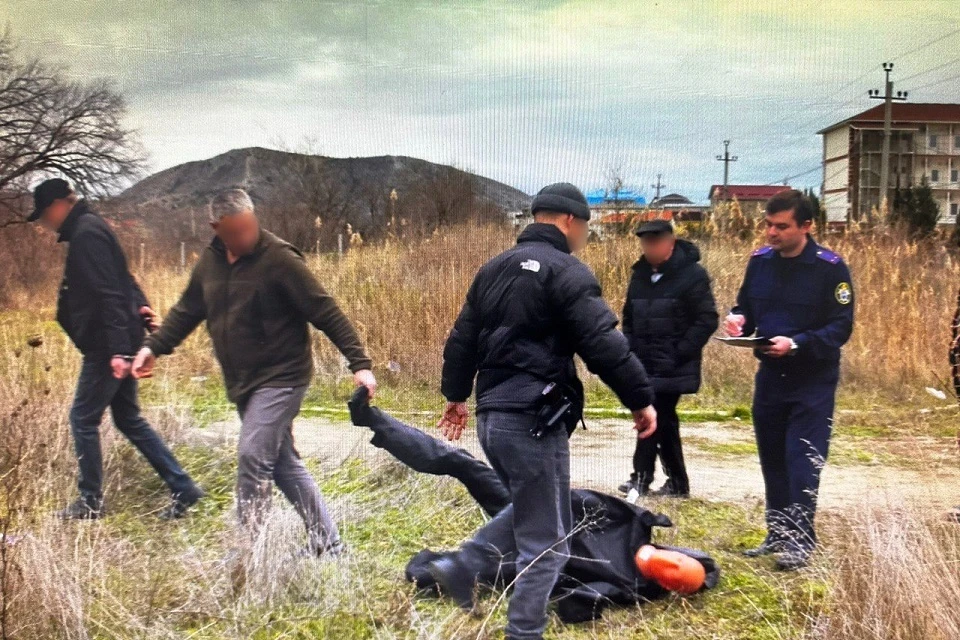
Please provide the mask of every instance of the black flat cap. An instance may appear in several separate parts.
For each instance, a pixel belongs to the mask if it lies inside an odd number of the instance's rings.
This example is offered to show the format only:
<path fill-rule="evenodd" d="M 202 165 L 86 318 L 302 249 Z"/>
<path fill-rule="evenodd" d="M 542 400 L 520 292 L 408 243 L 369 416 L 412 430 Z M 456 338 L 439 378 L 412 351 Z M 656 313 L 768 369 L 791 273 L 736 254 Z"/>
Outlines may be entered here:
<path fill-rule="evenodd" d="M 573 184 L 563 182 L 549 185 L 541 189 L 533 199 L 531 207 L 531 214 L 535 214 L 539 210 L 551 211 L 568 214 L 583 220 L 589 221 L 591 216 L 589 206 L 583 193 Z"/>
<path fill-rule="evenodd" d="M 54 178 L 46 180 L 36 187 L 33 193 L 34 199 L 34 210 L 27 219 L 30 222 L 34 222 L 40 218 L 44 210 L 52 204 L 55 200 L 66 198 L 73 192 L 71 186 L 66 180 L 59 178 Z"/>
<path fill-rule="evenodd" d="M 659 234 L 668 233 L 672 234 L 674 231 L 673 227 L 670 221 L 657 219 L 642 224 L 636 232 L 637 236 L 641 237 L 648 234 Z"/>

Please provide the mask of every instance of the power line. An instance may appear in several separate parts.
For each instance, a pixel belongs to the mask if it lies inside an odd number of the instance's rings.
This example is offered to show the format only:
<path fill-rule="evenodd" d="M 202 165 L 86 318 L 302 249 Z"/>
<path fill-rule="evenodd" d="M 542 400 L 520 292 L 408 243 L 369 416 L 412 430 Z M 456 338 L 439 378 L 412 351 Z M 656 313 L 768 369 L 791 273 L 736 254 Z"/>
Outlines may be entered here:
<path fill-rule="evenodd" d="M 910 89 L 914 91 L 920 90 L 948 82 L 952 80 L 960 79 L 960 74 L 958 74 L 923 85 Z"/>
<path fill-rule="evenodd" d="M 960 61 L 960 56 L 957 57 L 939 65 L 917 73 L 899 79 L 900 83 L 923 75 L 931 72 L 936 71 L 956 63 Z"/>
<path fill-rule="evenodd" d="M 822 169 L 822 164 L 818 164 L 818 165 L 800 173 L 784 178 L 782 182 L 787 183 L 791 181 L 809 174 Z M 764 186 L 772 186 L 780 183 L 782 181 L 774 181 L 765 184 Z"/>
<path fill-rule="evenodd" d="M 943 40 L 960 32 L 960 28 L 957 28 L 921 45 L 916 48 L 911 50 L 891 59 L 894 62 L 898 61 L 905 57 Z"/>

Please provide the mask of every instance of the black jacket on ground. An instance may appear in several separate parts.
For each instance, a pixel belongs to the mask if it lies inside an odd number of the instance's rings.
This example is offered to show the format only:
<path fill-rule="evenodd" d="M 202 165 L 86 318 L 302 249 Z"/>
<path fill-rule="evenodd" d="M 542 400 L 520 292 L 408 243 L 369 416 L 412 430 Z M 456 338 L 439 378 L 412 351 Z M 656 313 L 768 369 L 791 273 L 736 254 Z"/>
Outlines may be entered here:
<path fill-rule="evenodd" d="M 652 282 L 653 268 L 643 257 L 634 265 L 623 311 L 623 330 L 629 340 L 632 351 L 638 355 L 650 377 L 656 392 L 681 394 L 696 393 L 700 387 L 702 350 L 718 326 L 718 316 L 708 273 L 699 263 L 700 251 L 693 243 L 678 239 L 672 255 L 658 270 L 662 275 L 657 282 Z"/>
<path fill-rule="evenodd" d="M 668 593 L 657 584 L 644 578 L 637 568 L 633 557 L 640 546 L 651 543 L 653 528 L 672 526 L 668 518 L 609 495 L 589 490 L 573 490 L 570 498 L 575 522 L 589 521 L 589 525 L 576 528 L 572 534 L 570 558 L 561 573 L 553 594 L 558 600 L 558 613 L 564 622 L 580 622 L 598 618 L 609 604 L 633 605 L 664 596 Z M 513 507 L 509 503 L 509 493 L 493 470 L 468 452 L 436 439 L 367 404 L 362 389 L 356 392 L 350 403 L 351 418 L 355 424 L 368 427 L 375 433 L 371 442 L 416 471 L 440 476 L 447 475 L 458 479 L 492 519 L 475 533 L 471 542 L 470 585 L 501 586 L 514 581 L 517 552 L 513 528 Z M 437 552 L 423 549 L 408 562 L 406 578 L 422 589 L 436 591 L 436 583 L 428 571 L 429 562 L 445 556 L 457 557 L 461 551 Z M 714 560 L 703 552 L 655 545 L 687 554 L 702 563 L 707 574 L 704 589 L 713 588 L 719 580 L 720 570 Z M 482 550 L 478 558 L 475 550 Z"/>
<path fill-rule="evenodd" d="M 582 402 L 583 392 L 572 356 L 580 355 L 589 369 L 609 385 L 628 409 L 635 410 L 651 405 L 653 394 L 641 362 L 631 353 L 625 337 L 616 329 L 617 319 L 602 297 L 600 286 L 590 269 L 571 254 L 565 236 L 553 225 L 534 223 L 521 232 L 517 245 L 486 263 L 479 271 L 468 292 L 466 301 L 445 346 L 441 391 L 449 401 L 462 402 L 470 396 L 476 376 L 477 410 L 527 411 L 533 407 L 547 382 L 562 384 Z"/>
<path fill-rule="evenodd" d="M 69 242 L 63 278 L 58 297 L 57 320 L 80 351 L 85 355 L 109 357 L 115 355 L 131 355 L 139 349 L 144 335 L 144 324 L 139 312 L 140 307 L 149 306 L 146 298 L 128 269 L 127 261 L 117 238 L 107 223 L 89 207 L 85 200 L 80 200 L 73 207 L 58 232 L 58 242 Z"/>

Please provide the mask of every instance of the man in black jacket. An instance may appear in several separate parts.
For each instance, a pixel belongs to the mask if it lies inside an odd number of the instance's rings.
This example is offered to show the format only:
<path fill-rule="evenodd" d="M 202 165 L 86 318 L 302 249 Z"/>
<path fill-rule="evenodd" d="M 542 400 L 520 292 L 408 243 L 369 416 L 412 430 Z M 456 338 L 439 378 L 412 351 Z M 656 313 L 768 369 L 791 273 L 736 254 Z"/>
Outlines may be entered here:
<path fill-rule="evenodd" d="M 513 528 L 518 555 L 518 575 L 508 609 L 507 638 L 528 640 L 541 638 L 545 626 L 547 601 L 570 552 L 569 535 L 572 529 L 568 436 L 582 416 L 583 392 L 572 357 L 576 354 L 615 391 L 634 416 L 634 427 L 641 439 L 656 431 L 656 414 L 652 406 L 653 393 L 642 364 L 631 352 L 624 336 L 616 329 L 617 319 L 602 298 L 600 286 L 589 268 L 570 254 L 586 245 L 590 212 L 584 195 L 570 183 L 547 185 L 534 198 L 531 209 L 535 222 L 521 233 L 517 245 L 482 266 L 467 294 L 466 301 L 445 346 L 441 389 L 448 402 L 439 426 L 449 440 L 458 440 L 467 422 L 466 402 L 476 381 L 478 428 L 481 445 L 496 473 L 507 487 L 514 507 Z M 441 562 L 433 567 L 441 585 L 457 568 Z M 554 429 L 537 413 L 562 414 Z M 544 399 L 543 392 L 551 382 L 563 398 Z M 563 397 L 571 406 L 565 413 Z"/>
<path fill-rule="evenodd" d="M 169 487 L 173 503 L 160 514 L 165 519 L 181 517 L 203 494 L 183 470 L 170 450 L 141 415 L 137 399 L 137 382 L 130 374 L 133 355 L 141 345 L 145 328 L 156 328 L 156 318 L 145 296 L 128 270 L 126 259 L 116 237 L 107 223 L 76 195 L 64 179 L 50 179 L 40 184 L 34 192 L 35 210 L 29 218 L 58 233 L 58 241 L 69 243 L 63 280 L 58 297 L 57 320 L 84 356 L 70 419 L 79 466 L 78 499 L 57 514 L 63 519 L 97 519 L 103 513 L 102 464 L 99 429 L 104 412 L 110 407 L 116 426 L 144 456 Z"/>
<path fill-rule="evenodd" d="M 403 423 L 370 404 L 368 390 L 360 386 L 348 403 L 351 419 L 355 425 L 369 427 L 373 433 L 371 444 L 385 451 L 416 472 L 457 479 L 491 518 L 455 551 L 435 552 L 425 548 L 407 563 L 406 577 L 424 591 L 436 593 L 439 586 L 465 610 L 474 609 L 476 586 L 496 587 L 510 584 L 516 577 L 516 537 L 513 530 L 514 514 L 509 491 L 490 467 L 466 451 L 437 440 L 414 426 Z M 571 489 L 571 504 L 575 520 L 582 523 L 570 533 L 571 553 L 550 596 L 556 601 L 559 618 L 566 623 L 582 622 L 599 618 L 607 607 L 613 605 L 635 606 L 667 595 L 667 591 L 654 581 L 645 579 L 636 566 L 635 555 L 639 547 L 652 542 L 653 528 L 673 526 L 668 518 L 604 493 L 582 489 Z M 656 546 L 685 553 L 704 565 L 706 577 L 703 589 L 711 589 L 719 582 L 720 570 L 715 561 L 701 551 Z M 438 586 L 434 573 L 445 581 Z"/>
<path fill-rule="evenodd" d="M 718 316 L 708 273 L 699 263 L 700 253 L 697 247 L 688 241 L 676 239 L 670 221 L 656 220 L 643 224 L 637 232 L 644 254 L 634 266 L 623 311 L 623 331 L 627 336 L 632 350 L 640 359 L 651 378 L 655 394 L 654 406 L 658 416 L 658 430 L 653 438 L 638 441 L 633 459 L 634 470 L 627 482 L 619 487 L 626 494 L 633 488 L 640 494 L 647 494 L 653 479 L 656 459 L 659 454 L 667 479 L 657 495 L 688 497 L 690 488 L 682 451 L 677 406 L 681 394 L 696 393 L 700 387 L 702 350 L 718 326 Z"/>

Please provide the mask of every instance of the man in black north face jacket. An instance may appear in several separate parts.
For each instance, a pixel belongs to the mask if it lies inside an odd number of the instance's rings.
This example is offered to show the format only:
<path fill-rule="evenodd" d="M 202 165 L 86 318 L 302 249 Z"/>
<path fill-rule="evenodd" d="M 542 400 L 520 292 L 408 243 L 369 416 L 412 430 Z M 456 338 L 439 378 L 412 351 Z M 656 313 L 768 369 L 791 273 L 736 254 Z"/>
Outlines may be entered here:
<path fill-rule="evenodd" d="M 542 188 L 530 207 L 536 221 L 521 233 L 517 246 L 490 260 L 477 274 L 445 347 L 441 389 L 448 403 L 440 425 L 447 437 L 455 441 L 466 426 L 466 404 L 476 378 L 478 429 L 481 445 L 514 504 L 518 576 L 508 608 L 507 637 L 516 640 L 540 640 L 547 621 L 547 603 L 569 551 L 568 533 L 572 530 L 568 433 L 582 413 L 583 391 L 573 360 L 575 354 L 614 391 L 633 415 L 638 436 L 647 437 L 657 429 L 651 387 L 640 361 L 631 353 L 626 339 L 616 328 L 618 320 L 602 298 L 599 284 L 589 268 L 570 254 L 586 245 L 590 210 L 582 193 L 572 184 L 561 183 Z M 538 417 L 539 401 L 550 382 L 556 385 L 574 406 L 556 428 Z M 442 562 L 433 569 L 439 573 L 456 571 L 450 562 Z M 553 408 L 567 403 L 550 401 Z"/>
<path fill-rule="evenodd" d="M 684 463 L 676 408 L 681 395 L 696 393 L 700 387 L 702 350 L 718 326 L 718 316 L 708 273 L 699 263 L 701 253 L 693 243 L 675 238 L 671 224 L 661 219 L 644 224 L 636 234 L 641 238 L 643 257 L 634 265 L 623 311 L 623 328 L 633 351 L 640 359 L 651 378 L 656 397 L 654 404 L 658 414 L 658 432 L 651 438 L 637 442 L 630 480 L 619 487 L 625 493 L 635 488 L 640 494 L 646 494 L 653 480 L 656 459 L 659 455 L 668 479 L 657 494 L 684 497 L 689 495 L 689 481 Z"/>

